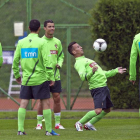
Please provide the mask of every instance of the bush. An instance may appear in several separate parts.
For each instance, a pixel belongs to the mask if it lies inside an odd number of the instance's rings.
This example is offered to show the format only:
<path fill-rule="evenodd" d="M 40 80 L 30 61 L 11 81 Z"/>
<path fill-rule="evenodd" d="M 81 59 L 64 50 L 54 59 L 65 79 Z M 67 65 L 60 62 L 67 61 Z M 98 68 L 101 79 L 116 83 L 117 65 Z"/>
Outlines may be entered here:
<path fill-rule="evenodd" d="M 121 75 L 117 74 L 115 77 L 111 78 L 108 79 L 108 86 L 110 90 L 111 94 L 111 97 L 114 104 L 114 108 L 137 108 L 139 107 L 138 98 L 139 94 L 138 93 L 138 79 L 139 77 L 137 75 L 137 80 L 135 86 L 131 85 L 129 81 L 129 63 L 131 47 L 133 39 L 135 35 L 136 34 L 140 32 L 140 7 L 139 9 L 140 1 L 138 0 L 99 0 L 93 10 L 91 11 L 92 17 L 90 20 L 90 22 L 92 34 L 93 39 L 102 38 L 106 40 L 108 44 L 108 47 L 106 51 L 102 53 L 98 53 L 97 56 L 101 62 L 101 64 L 105 66 L 108 70 L 120 66 L 127 68 L 127 70 L 126 74 Z"/>

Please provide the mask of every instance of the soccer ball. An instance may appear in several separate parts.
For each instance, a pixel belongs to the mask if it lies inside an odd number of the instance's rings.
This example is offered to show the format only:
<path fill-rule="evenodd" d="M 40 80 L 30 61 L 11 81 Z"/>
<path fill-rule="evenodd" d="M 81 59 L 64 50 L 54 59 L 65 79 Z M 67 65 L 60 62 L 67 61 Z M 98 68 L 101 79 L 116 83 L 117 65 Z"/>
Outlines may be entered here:
<path fill-rule="evenodd" d="M 107 46 L 107 44 L 105 40 L 100 38 L 96 40 L 95 40 L 93 44 L 93 48 L 97 51 L 102 52 L 106 50 Z"/>

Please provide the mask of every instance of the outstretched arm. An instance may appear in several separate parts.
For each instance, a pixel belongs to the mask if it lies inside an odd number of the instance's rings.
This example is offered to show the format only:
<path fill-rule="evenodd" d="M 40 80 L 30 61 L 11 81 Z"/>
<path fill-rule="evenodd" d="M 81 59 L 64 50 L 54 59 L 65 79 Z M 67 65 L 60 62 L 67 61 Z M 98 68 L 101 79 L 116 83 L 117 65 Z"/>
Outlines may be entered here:
<path fill-rule="evenodd" d="M 114 76 L 118 73 L 123 74 L 125 71 L 126 73 L 126 68 L 120 67 L 115 68 L 117 69 L 113 69 L 108 71 L 104 71 L 107 78 L 109 77 L 113 77 Z"/>

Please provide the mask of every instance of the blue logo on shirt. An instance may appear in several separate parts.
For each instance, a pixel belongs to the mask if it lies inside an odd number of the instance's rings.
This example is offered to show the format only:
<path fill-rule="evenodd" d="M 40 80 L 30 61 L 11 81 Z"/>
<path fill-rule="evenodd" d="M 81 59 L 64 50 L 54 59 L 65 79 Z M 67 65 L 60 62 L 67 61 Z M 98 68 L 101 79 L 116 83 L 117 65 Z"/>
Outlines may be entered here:
<path fill-rule="evenodd" d="M 140 42 L 138 43 L 139 45 L 139 51 L 140 49 Z"/>
<path fill-rule="evenodd" d="M 38 58 L 38 48 L 21 48 L 21 58 Z"/>

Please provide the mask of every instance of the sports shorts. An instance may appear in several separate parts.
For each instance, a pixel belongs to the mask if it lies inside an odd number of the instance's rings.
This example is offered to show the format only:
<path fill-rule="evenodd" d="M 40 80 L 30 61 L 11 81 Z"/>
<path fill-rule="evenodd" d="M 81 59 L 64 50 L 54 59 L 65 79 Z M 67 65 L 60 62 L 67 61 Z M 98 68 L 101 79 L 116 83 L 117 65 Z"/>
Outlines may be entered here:
<path fill-rule="evenodd" d="M 20 96 L 21 99 L 46 99 L 50 98 L 50 92 L 49 83 L 50 82 L 46 81 L 40 85 L 32 86 L 27 86 L 21 85 Z"/>
<path fill-rule="evenodd" d="M 53 93 L 58 93 L 62 92 L 61 83 L 60 79 L 59 81 L 55 81 L 55 82 L 54 86 L 50 86 L 50 92 Z M 50 82 L 49 81 L 49 83 L 50 83 Z"/>
<path fill-rule="evenodd" d="M 113 103 L 111 102 L 110 93 L 110 92 L 107 86 L 103 87 L 90 90 L 91 91 L 91 95 L 93 98 L 95 109 L 100 108 L 105 109 L 113 107 Z"/>

